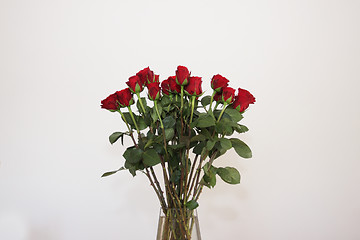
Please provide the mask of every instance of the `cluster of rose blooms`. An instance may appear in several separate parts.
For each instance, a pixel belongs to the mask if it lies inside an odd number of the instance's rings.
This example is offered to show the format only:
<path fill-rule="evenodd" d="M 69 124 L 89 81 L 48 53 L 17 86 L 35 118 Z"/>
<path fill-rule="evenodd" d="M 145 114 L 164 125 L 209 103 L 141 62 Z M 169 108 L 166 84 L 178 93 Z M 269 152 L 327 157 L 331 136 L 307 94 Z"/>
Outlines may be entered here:
<path fill-rule="evenodd" d="M 134 103 L 133 94 L 135 93 L 139 98 L 139 94 L 147 87 L 148 91 L 148 98 L 153 101 L 155 101 L 161 98 L 161 94 L 171 96 L 175 94 L 181 94 L 181 89 L 183 88 L 185 94 L 189 96 L 198 97 L 203 94 L 201 86 L 202 82 L 201 77 L 192 76 L 187 68 L 183 66 L 177 66 L 176 75 L 168 77 L 168 79 L 164 80 L 160 84 L 159 79 L 159 75 L 155 75 L 148 67 L 140 71 L 134 76 L 130 77 L 128 82 L 126 82 L 129 87 L 112 94 L 105 99 L 101 101 L 101 107 L 113 111 L 119 110 L 121 108 L 128 107 Z M 246 90 L 238 88 L 238 95 L 235 96 L 235 89 L 228 86 L 229 80 L 219 74 L 212 76 L 211 87 L 214 91 L 212 97 L 217 103 L 221 103 L 225 105 L 231 104 L 232 107 L 240 112 L 244 111 L 248 108 L 249 104 L 253 104 L 255 100 L 254 96 Z"/>

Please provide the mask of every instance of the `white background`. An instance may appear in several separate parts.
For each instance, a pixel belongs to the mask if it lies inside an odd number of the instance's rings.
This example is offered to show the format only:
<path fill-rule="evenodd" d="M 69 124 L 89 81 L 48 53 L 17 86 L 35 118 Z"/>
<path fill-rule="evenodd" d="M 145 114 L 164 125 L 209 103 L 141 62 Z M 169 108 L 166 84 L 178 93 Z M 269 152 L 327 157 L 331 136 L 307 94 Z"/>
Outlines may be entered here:
<path fill-rule="evenodd" d="M 103 172 L 114 170 L 123 165 L 122 152 L 126 149 L 118 143 L 110 145 L 107 137 L 113 132 L 125 129 L 118 115 L 100 109 L 100 101 L 112 93 L 125 87 L 126 80 L 147 65 L 164 79 L 173 74 L 178 65 L 186 65 L 194 75 L 203 77 L 203 88 L 210 94 L 210 77 L 219 73 L 231 80 L 231 87 L 249 89 L 258 100 L 244 115 L 243 123 L 251 130 L 240 137 L 252 147 L 254 157 L 249 160 L 240 159 L 233 150 L 214 163 L 218 166 L 236 166 L 242 174 L 242 184 L 233 186 L 219 180 L 214 190 L 205 189 L 200 200 L 199 214 L 202 237 L 206 240 L 232 239 L 253 240 L 293 240 L 302 239 L 351 240 L 360 239 L 360 173 L 360 93 L 360 2 L 347 0 L 249 1 L 182 1 L 58 0 L 52 1 L 0 0 L 0 240 L 80 240 L 155 239 L 159 208 L 156 197 L 143 174 L 134 178 L 126 171 L 107 178 L 100 178 Z"/>

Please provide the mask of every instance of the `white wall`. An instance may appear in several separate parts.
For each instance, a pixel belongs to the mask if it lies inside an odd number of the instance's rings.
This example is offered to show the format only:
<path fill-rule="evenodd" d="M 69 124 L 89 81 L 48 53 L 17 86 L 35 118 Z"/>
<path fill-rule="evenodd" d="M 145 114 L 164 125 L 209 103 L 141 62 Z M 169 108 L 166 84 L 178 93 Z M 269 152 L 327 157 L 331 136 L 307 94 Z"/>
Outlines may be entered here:
<path fill-rule="evenodd" d="M 185 65 L 195 74 L 203 77 L 205 89 L 210 93 L 209 79 L 218 72 L 231 80 L 231 86 L 249 89 L 258 100 L 245 115 L 243 122 L 251 131 L 240 137 L 252 147 L 254 157 L 250 160 L 239 159 L 233 150 L 216 162 L 218 166 L 235 166 L 242 172 L 242 184 L 234 186 L 226 185 L 220 179 L 214 190 L 205 190 L 200 202 L 199 212 L 202 235 L 205 240 L 233 239 L 252 240 L 342 239 L 351 240 L 360 239 L 360 194 L 359 190 L 360 130 L 359 86 L 360 68 L 360 1 L 307 1 L 149 1 L 81 0 L 49 1 L 1 0 L 0 5 L 0 240 L 155 239 L 159 206 L 156 197 L 144 176 L 132 177 L 126 171 L 101 180 L 101 173 L 123 165 L 122 152 L 126 149 L 119 144 L 111 146 L 108 142 L 108 134 L 124 128 L 118 116 L 100 109 L 100 100 L 116 90 L 124 88 L 127 78 L 148 65 L 163 79 L 173 74 L 177 65 Z"/>

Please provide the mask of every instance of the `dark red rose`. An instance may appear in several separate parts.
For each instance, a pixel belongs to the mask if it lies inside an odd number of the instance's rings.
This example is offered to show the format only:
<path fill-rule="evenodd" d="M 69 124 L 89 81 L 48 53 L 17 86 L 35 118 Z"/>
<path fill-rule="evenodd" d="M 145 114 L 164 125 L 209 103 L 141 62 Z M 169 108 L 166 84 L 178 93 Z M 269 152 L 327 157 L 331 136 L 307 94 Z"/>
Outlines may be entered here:
<path fill-rule="evenodd" d="M 167 79 L 169 82 L 169 84 L 171 92 L 176 94 L 177 93 L 181 93 L 181 86 L 176 83 L 176 76 L 171 76 Z"/>
<path fill-rule="evenodd" d="M 150 83 L 147 85 L 148 91 L 148 95 L 149 99 L 154 101 L 159 99 L 160 97 L 160 87 L 158 82 L 152 82 L 154 83 Z"/>
<path fill-rule="evenodd" d="M 140 80 L 139 76 L 135 75 L 135 76 L 130 77 L 128 82 L 125 83 L 130 87 L 128 88 L 132 91 L 131 92 L 135 93 L 139 93 L 143 90 L 143 86 Z"/>
<path fill-rule="evenodd" d="M 117 96 L 118 103 L 120 104 L 120 107 L 126 107 L 132 105 L 134 103 L 133 96 L 133 95 L 129 88 L 127 88 L 116 92 Z"/>
<path fill-rule="evenodd" d="M 184 89 L 187 94 L 191 96 L 200 96 L 202 93 L 201 84 L 202 82 L 201 77 L 189 77 L 189 81 L 188 85 L 186 85 Z"/>
<path fill-rule="evenodd" d="M 229 104 L 233 102 L 235 97 L 235 89 L 234 89 L 230 87 L 226 87 L 222 88 L 222 101 L 227 103 Z"/>
<path fill-rule="evenodd" d="M 180 85 L 184 86 L 188 84 L 188 79 L 190 75 L 190 74 L 189 70 L 186 67 L 182 66 L 178 66 L 176 72 L 176 81 L 178 85 Z"/>
<path fill-rule="evenodd" d="M 211 87 L 214 91 L 221 92 L 222 88 L 227 87 L 228 85 L 229 80 L 219 74 L 215 75 L 214 75 L 211 81 Z"/>
<path fill-rule="evenodd" d="M 111 111 L 115 111 L 119 109 L 119 106 L 117 102 L 117 94 L 115 93 L 110 95 L 107 98 L 101 101 L 101 108 L 103 108 Z"/>
<path fill-rule="evenodd" d="M 233 108 L 236 109 L 241 112 L 245 111 L 248 107 L 250 103 L 251 104 L 255 103 L 255 99 L 254 97 L 249 91 L 239 88 L 238 91 L 239 91 L 237 97 L 236 95 L 235 100 L 232 105 Z"/>
<path fill-rule="evenodd" d="M 213 99 L 218 102 L 222 102 L 222 93 L 216 92 L 216 94 L 215 94 Z"/>
<path fill-rule="evenodd" d="M 170 90 L 171 92 L 169 84 L 169 80 L 167 79 L 168 80 L 163 80 L 161 84 L 161 89 L 163 94 L 165 95 L 169 95 Z"/>
<path fill-rule="evenodd" d="M 153 71 L 151 71 L 149 67 L 147 67 L 140 71 L 136 74 L 140 79 L 141 84 L 146 86 L 149 81 L 152 82 L 154 81 L 154 76 L 155 78 Z"/>

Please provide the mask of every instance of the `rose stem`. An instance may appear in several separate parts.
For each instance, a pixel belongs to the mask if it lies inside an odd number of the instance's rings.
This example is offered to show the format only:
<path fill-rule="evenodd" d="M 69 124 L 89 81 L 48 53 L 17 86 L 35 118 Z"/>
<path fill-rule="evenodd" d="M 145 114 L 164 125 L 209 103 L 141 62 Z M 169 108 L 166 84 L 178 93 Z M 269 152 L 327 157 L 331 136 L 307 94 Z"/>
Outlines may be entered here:
<path fill-rule="evenodd" d="M 131 106 L 127 106 L 131 117 L 134 124 L 137 130 L 137 132 L 139 136 L 140 138 L 141 136 L 140 135 L 140 131 L 136 122 L 134 116 L 130 107 Z"/>
<path fill-rule="evenodd" d="M 192 122 L 193 115 L 195 104 L 195 100 L 196 96 L 192 96 L 192 100 L 191 109 L 192 107 L 191 112 L 190 123 L 189 124 L 193 123 Z"/>
<path fill-rule="evenodd" d="M 181 85 L 181 113 L 183 108 L 183 103 L 184 91 L 184 87 L 185 86 Z"/>
<path fill-rule="evenodd" d="M 223 109 L 220 114 L 218 119 L 217 122 L 219 122 L 228 104 L 228 103 L 225 102 L 224 105 Z"/>
<path fill-rule="evenodd" d="M 212 109 L 212 105 L 214 97 L 214 96 L 216 93 L 216 91 L 213 91 L 213 93 L 211 97 L 210 105 L 209 106 L 209 110 L 207 111 L 211 111 Z"/>
<path fill-rule="evenodd" d="M 145 108 L 144 108 L 142 100 L 140 96 L 140 93 L 136 93 L 137 97 L 138 97 L 138 101 L 139 101 L 144 114 L 145 114 Z"/>

